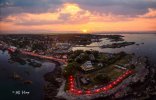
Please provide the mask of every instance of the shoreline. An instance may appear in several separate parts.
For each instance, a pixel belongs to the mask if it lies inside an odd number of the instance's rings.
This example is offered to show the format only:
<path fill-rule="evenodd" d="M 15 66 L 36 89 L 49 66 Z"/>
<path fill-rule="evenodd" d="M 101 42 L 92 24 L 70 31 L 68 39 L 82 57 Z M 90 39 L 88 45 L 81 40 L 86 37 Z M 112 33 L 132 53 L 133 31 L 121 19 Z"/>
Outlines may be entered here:
<path fill-rule="evenodd" d="M 112 98 L 120 99 L 124 99 L 125 97 L 129 97 L 133 92 L 129 94 L 130 90 L 129 92 L 130 87 L 132 89 L 134 88 L 129 86 L 135 84 L 136 84 L 142 87 L 142 85 L 141 85 L 143 82 L 144 84 L 144 81 L 147 86 L 147 83 L 149 82 L 145 82 L 147 79 L 149 80 L 148 78 L 150 77 L 151 80 L 152 78 L 150 74 L 151 71 L 149 70 L 151 69 L 149 63 L 148 59 L 147 57 L 143 57 L 145 58 L 144 65 L 146 65 L 140 68 L 134 70 L 138 71 L 137 73 L 127 78 L 116 87 L 111 90 L 107 92 L 103 92 L 106 93 L 108 93 L 108 95 L 101 93 L 93 95 L 76 95 L 69 93 L 71 92 L 66 92 L 61 89 L 64 87 L 64 83 L 62 83 L 61 87 L 59 89 L 59 93 L 57 95 L 58 98 L 64 98 L 68 100 L 80 100 L 78 99 L 87 100 L 98 100 L 99 98 L 104 99 L 114 99 Z M 140 72 L 144 71 L 145 70 L 146 70 L 142 78 L 140 78 L 138 77 L 142 74 Z M 116 97 L 116 95 L 118 92 L 121 93 L 123 92 L 125 94 L 120 94 L 120 95 Z M 137 95 L 131 95 L 134 97 L 139 98 L 139 96 Z M 124 87 L 121 87 L 124 85 L 125 86 L 126 90 L 124 90 Z M 118 88 L 123 88 L 122 89 L 122 91 L 118 91 L 121 90 Z M 138 82 L 140 82 L 141 80 L 141 84 Z M 154 95 L 153 93 L 152 97 Z M 148 91 L 147 94 L 148 96 Z M 152 74 L 154 74 L 153 72 Z"/>
<path fill-rule="evenodd" d="M 54 95 L 58 93 L 58 89 L 60 88 L 61 84 L 64 84 L 61 82 L 59 82 L 55 79 L 58 78 L 62 78 L 62 75 L 60 74 L 62 70 L 61 69 L 61 63 L 60 66 L 56 66 L 54 70 L 51 72 L 46 73 L 44 76 L 45 81 L 47 81 L 47 84 L 45 86 L 46 89 L 44 90 L 46 91 L 45 96 L 46 98 L 44 100 L 54 99 L 57 100 L 61 100 L 59 98 L 55 97 L 57 95 Z M 144 82 L 146 80 L 145 78 Z M 59 63 L 58 61 L 57 63 Z M 147 62 L 146 63 L 147 65 Z"/>
<path fill-rule="evenodd" d="M 20 52 L 24 55 L 40 58 L 38 59 L 43 59 L 51 61 L 55 63 L 56 65 L 54 70 L 50 72 L 45 73 L 43 76 L 45 83 L 44 87 L 43 85 L 44 89 L 44 100 L 52 100 L 50 99 L 61 100 L 55 97 L 57 95 L 58 91 L 58 90 L 60 87 L 62 83 L 63 78 L 62 77 L 62 70 L 61 66 L 63 66 L 62 62 L 63 63 L 68 64 L 62 60 L 58 59 L 58 61 L 53 58 L 54 57 L 45 56 L 45 55 L 43 56 L 38 54 L 26 52 Z M 55 79 L 60 79 L 60 83 L 58 80 Z"/>
<path fill-rule="evenodd" d="M 60 62 L 52 59 L 49 59 L 51 58 L 47 56 L 47 57 L 45 56 L 41 57 L 43 56 L 38 54 L 34 54 L 37 56 L 34 56 L 40 59 L 44 59 L 54 62 L 56 65 L 54 70 L 50 72 L 45 73 L 43 76 L 45 83 L 43 87 L 44 87 L 44 100 L 52 100 L 50 99 L 61 100 L 57 98 L 56 99 L 57 92 L 58 94 L 58 89 L 59 89 L 62 83 L 63 78 L 62 77 L 62 70 L 61 66 L 62 66 L 64 65 Z M 55 79 L 59 79 L 61 80 L 60 82 Z M 28 53 L 28 56 L 32 56 L 34 55 L 29 55 Z M 65 99 L 60 99 L 63 100 Z"/>
<path fill-rule="evenodd" d="M 34 55 L 36 56 L 31 55 L 33 54 L 29 55 L 30 53 L 26 54 L 22 52 L 20 52 L 21 55 L 30 57 L 36 57 L 37 59 L 41 59 L 47 60 L 54 63 L 56 64 L 56 65 L 53 71 L 45 73 L 43 76 L 45 83 L 43 87 L 44 91 L 43 89 L 44 95 L 43 93 L 44 97 L 44 100 L 48 100 L 51 99 L 49 100 L 56 98 L 54 99 L 57 100 L 61 100 L 57 98 L 54 97 L 57 95 L 58 91 L 58 90 L 60 87 L 62 83 L 62 81 L 58 82 L 60 81 L 56 80 L 57 79 L 63 80 L 62 75 L 62 67 L 60 67 L 64 65 L 60 62 L 55 60 L 49 59 L 48 55 L 47 58 L 47 59 L 46 58 L 44 55 L 42 58 L 42 55 L 36 54 Z M 12 51 L 10 52 L 10 49 L 8 48 L 6 48 L 7 51 L 11 53 L 14 53 Z"/>
<path fill-rule="evenodd" d="M 60 87 L 62 83 L 62 80 L 59 81 L 55 79 L 62 79 L 62 74 L 61 76 L 62 71 L 60 66 L 56 66 L 54 70 L 45 74 L 44 73 L 44 77 L 43 75 L 44 79 L 46 82 L 44 86 L 44 100 L 51 100 L 52 99 L 59 100 L 59 99 L 55 97 L 57 95 L 58 91 L 58 90 Z"/>

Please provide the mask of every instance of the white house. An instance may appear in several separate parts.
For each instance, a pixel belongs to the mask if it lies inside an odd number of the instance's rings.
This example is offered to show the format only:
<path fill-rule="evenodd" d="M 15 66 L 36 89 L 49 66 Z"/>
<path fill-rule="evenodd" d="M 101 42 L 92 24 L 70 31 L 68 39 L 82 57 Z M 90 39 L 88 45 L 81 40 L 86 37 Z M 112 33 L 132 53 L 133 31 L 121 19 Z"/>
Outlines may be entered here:
<path fill-rule="evenodd" d="M 94 69 L 93 65 L 92 65 L 91 61 L 86 61 L 83 65 L 79 66 L 85 71 L 88 71 Z"/>

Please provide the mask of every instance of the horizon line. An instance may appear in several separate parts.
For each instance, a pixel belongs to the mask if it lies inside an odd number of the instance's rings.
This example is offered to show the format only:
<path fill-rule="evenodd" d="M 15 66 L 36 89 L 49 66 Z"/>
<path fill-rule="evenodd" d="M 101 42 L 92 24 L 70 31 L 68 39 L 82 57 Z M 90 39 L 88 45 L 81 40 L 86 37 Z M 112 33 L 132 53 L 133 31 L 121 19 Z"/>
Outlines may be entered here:
<path fill-rule="evenodd" d="M 0 32 L 0 35 L 5 34 L 107 34 L 116 33 L 120 34 L 129 33 L 139 33 L 137 34 L 141 33 L 140 34 L 146 33 L 150 34 L 148 33 L 156 33 L 156 31 L 106 31 L 92 32 L 85 32 L 87 33 L 72 31 L 69 31 L 65 32 Z"/>

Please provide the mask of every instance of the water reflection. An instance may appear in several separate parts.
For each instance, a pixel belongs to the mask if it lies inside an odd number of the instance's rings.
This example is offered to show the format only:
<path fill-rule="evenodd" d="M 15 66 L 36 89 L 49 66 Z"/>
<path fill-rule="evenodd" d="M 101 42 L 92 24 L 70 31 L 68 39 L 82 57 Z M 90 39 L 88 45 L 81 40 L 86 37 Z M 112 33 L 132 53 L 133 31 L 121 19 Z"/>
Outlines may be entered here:
<path fill-rule="evenodd" d="M 130 42 L 137 42 L 135 43 L 140 45 L 131 45 L 126 47 L 118 48 L 102 48 L 104 49 L 97 47 L 73 47 L 72 50 L 77 50 L 79 49 L 84 50 L 88 50 L 92 49 L 93 50 L 97 50 L 101 52 L 117 53 L 123 51 L 129 53 L 134 53 L 139 56 L 147 56 L 151 59 L 152 63 L 155 63 L 156 55 L 156 35 L 154 34 L 120 34 L 124 36 L 123 39 L 124 37 L 125 41 Z M 100 46 L 104 44 L 109 44 L 113 43 L 106 39 L 102 39 L 102 41 L 100 42 L 98 42 L 90 44 L 91 45 L 95 45 Z"/>
<path fill-rule="evenodd" d="M 33 63 L 34 62 L 39 63 L 42 65 L 39 67 L 35 67 L 29 64 L 30 59 L 26 57 L 24 58 L 23 58 L 19 56 L 11 55 L 6 51 L 1 51 L 0 49 L 0 89 L 1 97 L 0 99 L 4 100 L 8 100 L 11 98 L 14 100 L 27 100 L 31 99 L 35 100 L 37 97 L 37 100 L 43 100 L 44 92 L 43 88 L 45 83 L 43 76 L 45 73 L 53 71 L 56 65 L 55 64 L 55 63 L 33 59 L 31 59 Z M 13 94 L 12 95 L 12 91 L 16 91 L 17 90 L 23 90 L 31 92 L 29 96 L 24 95 L 22 96 L 17 96 Z M 14 80 L 13 76 L 20 76 L 20 79 L 22 80 Z M 32 84 L 25 84 L 23 83 L 28 83 L 32 82 Z"/>

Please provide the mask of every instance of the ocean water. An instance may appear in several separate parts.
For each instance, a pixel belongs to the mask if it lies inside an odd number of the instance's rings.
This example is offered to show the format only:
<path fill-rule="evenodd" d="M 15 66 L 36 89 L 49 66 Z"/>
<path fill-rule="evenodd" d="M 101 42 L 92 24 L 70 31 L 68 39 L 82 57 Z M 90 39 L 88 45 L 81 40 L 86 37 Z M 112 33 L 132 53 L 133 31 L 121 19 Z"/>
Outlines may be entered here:
<path fill-rule="evenodd" d="M 46 73 L 54 70 L 55 66 L 56 66 L 55 63 L 43 61 L 38 61 L 43 64 L 42 65 L 41 67 L 37 68 L 34 67 L 29 65 L 27 61 L 26 64 L 22 64 L 17 62 L 13 62 L 10 58 L 9 52 L 5 51 L 6 52 L 0 51 L 0 100 L 43 100 L 44 94 L 44 86 L 45 82 L 43 76 Z M 13 73 L 15 73 L 21 76 L 23 80 L 15 80 L 11 78 L 13 75 Z M 23 81 L 25 80 L 31 80 L 32 82 L 32 84 L 24 84 Z M 22 94 L 22 91 L 29 92 L 31 93 L 29 95 L 25 94 Z M 13 92 L 17 92 L 20 91 L 20 94 L 17 93 L 17 94 Z"/>
<path fill-rule="evenodd" d="M 72 50 L 88 50 L 92 49 L 93 50 L 97 50 L 101 52 L 117 53 L 123 51 L 129 53 L 134 53 L 139 56 L 147 56 L 152 64 L 156 64 L 156 34 L 120 34 L 124 36 L 125 41 L 132 42 L 137 42 L 135 43 L 140 45 L 132 45 L 120 48 L 108 48 L 92 47 L 73 47 Z M 113 43 L 108 40 L 104 38 L 105 39 L 100 39 L 103 41 L 99 42 L 95 42 L 87 46 L 102 46 L 104 44 L 108 44 Z"/>
<path fill-rule="evenodd" d="M 6 51 L 4 52 L 0 50 L 0 100 L 43 100 L 44 94 L 44 90 L 43 90 L 45 82 L 43 76 L 45 73 L 53 71 L 56 66 L 55 63 L 44 61 L 38 61 L 43 64 L 42 65 L 40 68 L 35 68 L 31 66 L 26 62 L 26 64 L 21 64 L 17 62 L 12 62 L 12 61 L 8 52 Z M 116 53 L 122 51 L 129 53 L 134 53 L 139 56 L 146 56 L 148 57 L 151 64 L 155 64 L 156 66 L 156 34 L 120 34 L 124 36 L 125 41 L 134 42 L 135 42 L 140 45 L 132 45 L 120 48 L 114 48 L 116 49 L 108 48 L 102 48 L 104 49 L 97 47 L 73 47 L 72 50 L 79 50 L 77 49 L 86 50 L 91 50 L 89 49 L 96 50 L 103 52 Z M 23 81 L 18 80 L 14 80 L 10 77 L 14 74 L 12 73 L 16 73 L 20 75 L 23 79 L 24 80 L 31 80 L 32 82 L 32 84 L 23 84 Z M 101 42 L 95 42 L 89 45 L 90 46 L 100 46 L 104 44 L 108 44 L 112 43 L 108 40 L 104 38 Z M 12 92 L 16 92 L 17 91 L 23 92 L 22 91 L 30 92 L 30 94 L 28 95 L 23 94 L 22 96 L 21 94 L 19 95 Z"/>

